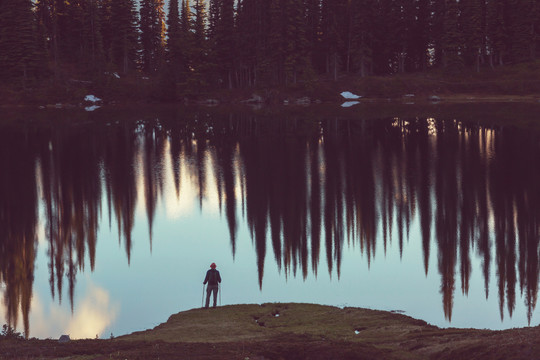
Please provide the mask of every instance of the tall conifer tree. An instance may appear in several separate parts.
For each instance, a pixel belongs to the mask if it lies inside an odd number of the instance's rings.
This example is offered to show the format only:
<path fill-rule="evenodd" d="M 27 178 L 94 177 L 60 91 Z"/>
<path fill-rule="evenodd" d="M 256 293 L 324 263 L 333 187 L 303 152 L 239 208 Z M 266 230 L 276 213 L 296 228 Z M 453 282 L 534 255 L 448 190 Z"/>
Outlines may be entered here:
<path fill-rule="evenodd" d="M 168 61 L 176 80 L 180 78 L 182 71 L 182 64 L 183 60 L 182 55 L 182 36 L 180 24 L 180 15 L 178 3 L 178 0 L 170 0 L 168 17 L 167 26 L 168 24 L 167 33 L 168 37 L 167 42 Z"/>
<path fill-rule="evenodd" d="M 311 77 L 311 60 L 308 54 L 307 23 L 304 14 L 303 2 L 300 0 L 285 0 L 284 3 L 286 27 L 285 28 L 285 40 L 286 44 L 285 49 L 286 54 L 285 63 L 285 83 L 296 83 L 300 77 Z"/>
<path fill-rule="evenodd" d="M 220 80 L 230 89 L 233 87 L 234 58 L 236 51 L 236 41 L 234 11 L 234 0 L 212 0 L 210 3 L 208 35 L 209 45 L 209 53 L 212 58 L 208 60 L 216 70 Z"/>
<path fill-rule="evenodd" d="M 21 78 L 26 80 L 37 75 L 38 71 L 40 67 L 39 50 L 37 39 L 36 23 L 33 11 L 33 4 L 31 0 L 4 0 L 0 2 L 0 77 L 9 78 Z"/>
<path fill-rule="evenodd" d="M 192 51 L 191 55 L 190 80 L 197 88 L 205 85 L 205 74 L 209 69 L 207 55 L 207 35 L 206 31 L 207 19 L 206 4 L 204 0 L 195 0 L 193 6 L 193 36 Z"/>
<path fill-rule="evenodd" d="M 372 72 L 373 56 L 373 24 L 374 14 L 373 12 L 375 7 L 373 2 L 370 0 L 360 0 L 355 2 L 351 8 L 352 17 L 353 21 L 352 25 L 351 52 L 352 61 L 354 68 L 362 77 L 366 76 Z"/>
<path fill-rule="evenodd" d="M 485 35 L 485 26 L 483 23 L 483 10 L 485 7 L 485 0 L 470 0 L 459 4 L 460 10 L 460 24 L 463 35 L 463 53 L 464 61 L 467 66 L 474 66 L 478 72 L 480 69 L 480 61 Z"/>
<path fill-rule="evenodd" d="M 138 43 L 137 24 L 137 17 L 134 0 L 102 0 L 101 12 L 103 19 L 103 25 L 102 29 L 104 42 L 104 48 L 107 55 L 108 61 L 114 69 L 120 71 L 125 74 L 136 69 L 139 45 Z"/>
<path fill-rule="evenodd" d="M 491 66 L 499 65 L 503 65 L 505 61 L 507 40 L 508 33 L 506 27 L 504 19 L 505 11 L 505 4 L 506 0 L 487 0 L 486 19 L 487 32 L 486 36 L 488 40 L 487 45 L 489 49 L 489 57 Z"/>
<path fill-rule="evenodd" d="M 158 71 L 164 60 L 165 46 L 165 23 L 164 0 L 142 0 L 140 10 L 140 35 L 142 51 L 142 70 L 148 73 L 154 73 Z"/>
<path fill-rule="evenodd" d="M 463 39 L 459 24 L 459 7 L 456 0 L 448 0 L 446 6 L 444 16 L 444 26 L 445 32 L 442 39 L 443 59 L 443 63 L 444 67 L 454 70 L 461 68 L 463 65 L 461 55 Z"/>
<path fill-rule="evenodd" d="M 343 26 L 348 23 L 342 20 L 347 18 L 346 13 L 346 2 L 343 0 L 322 0 L 321 30 L 322 36 L 323 47 L 325 50 L 326 72 L 332 76 L 336 81 L 343 62 L 342 59 L 343 48 L 345 47 L 345 33 Z"/>

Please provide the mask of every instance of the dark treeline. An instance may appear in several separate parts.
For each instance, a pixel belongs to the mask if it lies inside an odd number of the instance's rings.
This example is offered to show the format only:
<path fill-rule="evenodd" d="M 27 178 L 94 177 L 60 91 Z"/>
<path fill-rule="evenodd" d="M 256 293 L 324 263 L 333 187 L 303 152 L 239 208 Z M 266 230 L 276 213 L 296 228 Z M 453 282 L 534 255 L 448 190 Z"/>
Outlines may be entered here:
<path fill-rule="evenodd" d="M 378 75 L 420 71 L 434 67 L 454 69 L 492 67 L 532 60 L 539 56 L 540 4 L 537 0 L 204 0 L 169 0 L 167 9 L 164 0 L 1 0 L 0 5 L 0 78 L 30 80 L 39 77 L 68 80 L 77 74 L 84 81 L 104 81 L 105 74 L 140 74 L 161 79 L 160 87 L 165 95 L 179 83 L 188 88 L 237 88 L 291 84 L 312 80 L 322 74 L 335 79 L 341 74 Z"/>
<path fill-rule="evenodd" d="M 50 291 L 60 301 L 67 292 L 72 306 L 77 272 L 94 270 L 97 235 L 101 219 L 108 219 L 106 226 L 116 226 L 129 263 L 133 245 L 132 234 L 137 202 L 144 202 L 152 243 L 152 228 L 158 202 L 171 195 L 164 192 L 165 184 L 174 184 L 176 195 L 181 200 L 181 179 L 189 179 L 198 191 L 201 208 L 211 192 L 208 184 L 216 184 L 220 210 L 229 225 L 232 256 L 235 252 L 238 228 L 244 224 L 250 229 L 258 264 L 259 286 L 263 287 L 264 263 L 267 256 L 273 256 L 279 268 L 287 275 L 306 277 L 310 271 L 317 275 L 322 261 L 329 272 L 340 274 L 342 254 L 348 246 L 360 247 L 368 262 L 387 251 L 388 244 L 395 242 L 400 253 L 406 245 L 412 221 L 419 221 L 426 275 L 429 270 L 429 258 L 435 251 L 445 314 L 451 320 L 454 291 L 468 292 L 473 257 L 481 257 L 487 297 L 490 274 L 496 273 L 501 317 L 507 311 L 511 316 L 516 306 L 517 289 L 525 298 L 529 319 L 536 305 L 539 277 L 540 214 L 535 205 L 540 199 L 539 136 L 513 128 L 489 128 L 457 121 L 426 118 L 394 119 L 372 121 L 329 119 L 316 122 L 303 119 L 255 117 L 251 114 L 212 115 L 202 112 L 189 115 L 177 113 L 139 121 L 98 121 L 85 124 L 46 126 L 3 125 L 0 135 L 0 280 L 6 287 L 4 300 L 10 323 L 15 324 L 21 307 L 25 332 L 29 334 L 28 315 L 32 293 L 38 222 L 44 224 L 49 259 Z M 166 168 L 172 169 L 172 179 L 166 178 Z M 137 186 L 141 176 L 144 186 L 140 192 Z M 40 222 L 39 208 L 44 217 Z"/>

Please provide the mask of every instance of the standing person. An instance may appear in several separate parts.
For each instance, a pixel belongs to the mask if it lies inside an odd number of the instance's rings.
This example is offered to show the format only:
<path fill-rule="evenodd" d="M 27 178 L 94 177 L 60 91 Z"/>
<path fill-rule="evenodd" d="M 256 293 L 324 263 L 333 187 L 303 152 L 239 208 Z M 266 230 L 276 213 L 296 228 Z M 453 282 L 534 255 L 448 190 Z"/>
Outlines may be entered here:
<path fill-rule="evenodd" d="M 219 287 L 219 283 L 221 283 L 221 279 L 219 271 L 216 270 L 216 264 L 212 263 L 209 270 L 207 272 L 203 284 L 204 285 L 208 283 L 207 290 L 206 303 L 205 308 L 209 308 L 210 296 L 213 291 L 213 307 L 216 308 L 217 299 L 217 295 Z"/>

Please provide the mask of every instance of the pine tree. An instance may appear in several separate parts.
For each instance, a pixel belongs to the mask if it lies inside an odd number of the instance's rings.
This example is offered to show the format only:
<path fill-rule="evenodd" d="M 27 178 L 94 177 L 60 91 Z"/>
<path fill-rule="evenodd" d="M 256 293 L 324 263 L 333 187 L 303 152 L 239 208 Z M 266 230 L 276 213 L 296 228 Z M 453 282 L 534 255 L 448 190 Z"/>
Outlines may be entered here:
<path fill-rule="evenodd" d="M 535 19 L 532 17 L 533 3 L 529 0 L 508 0 L 507 13 L 507 28 L 509 32 L 507 47 L 509 51 L 508 57 L 510 62 L 515 63 L 526 61 L 531 59 L 531 49 L 533 38 L 532 25 Z"/>
<path fill-rule="evenodd" d="M 533 59 L 537 59 L 539 55 L 538 53 L 540 40 L 540 1 L 536 0 L 532 0 L 530 15 L 531 21 L 530 25 L 531 27 L 531 47 L 530 45 L 531 56 Z"/>
<path fill-rule="evenodd" d="M 204 75 L 208 70 L 207 47 L 206 22 L 207 22 L 206 6 L 204 0 L 195 0 L 193 7 L 194 11 L 193 26 L 193 44 L 191 56 L 191 60 L 189 78 L 192 86 L 198 89 L 206 85 Z"/>
<path fill-rule="evenodd" d="M 463 54 L 465 65 L 470 66 L 475 66 L 477 72 L 480 71 L 480 61 L 483 43 L 485 36 L 485 30 L 483 22 L 483 7 L 485 0 L 470 0 L 459 4 L 460 8 L 460 23 L 463 34 Z"/>
<path fill-rule="evenodd" d="M 164 60 L 165 46 L 165 23 L 164 0 L 142 0 L 140 10 L 140 38 L 142 50 L 142 69 L 147 73 L 156 73 L 162 65 Z"/>
<path fill-rule="evenodd" d="M 211 0 L 209 8 L 208 47 L 209 51 L 209 59 L 208 61 L 211 65 L 220 81 L 230 90 L 233 86 L 234 58 L 236 52 L 234 6 L 234 0 Z"/>
<path fill-rule="evenodd" d="M 90 70 L 95 75 L 101 73 L 104 65 L 104 55 L 103 40 L 101 30 L 101 18 L 97 0 L 85 0 L 81 3 L 83 16 L 82 23 L 82 29 L 80 37 L 80 61 L 86 69 Z"/>
<path fill-rule="evenodd" d="M 429 6 L 429 0 L 417 0 L 413 9 L 414 13 L 414 21 L 411 25 L 408 50 L 408 57 L 409 69 L 413 71 L 418 70 L 426 70 L 428 66 L 428 49 L 430 45 L 429 30 L 430 17 Z"/>
<path fill-rule="evenodd" d="M 53 0 L 37 0 L 35 7 L 36 20 L 38 29 L 38 41 L 40 41 L 43 49 L 43 59 L 49 59 L 54 62 L 56 57 L 55 54 L 54 41 L 55 37 L 55 33 L 53 25 Z"/>
<path fill-rule="evenodd" d="M 396 41 L 393 45 L 394 69 L 395 72 L 403 73 L 410 68 L 412 68 L 414 48 L 413 43 L 415 39 L 413 31 L 416 24 L 416 20 L 417 16 L 416 11 L 415 2 L 404 0 L 395 0 L 394 3 L 393 10 L 397 21 L 393 23 L 394 31 L 393 39 Z"/>
<path fill-rule="evenodd" d="M 137 53 L 139 48 L 137 29 L 137 20 L 134 0 L 103 0 L 101 9 L 104 19 L 103 23 L 105 26 L 103 30 L 104 46 L 105 50 L 108 55 L 108 59 L 114 68 L 125 74 L 136 69 L 136 65 L 138 57 Z"/>
<path fill-rule="evenodd" d="M 489 51 L 489 58 L 491 66 L 504 64 L 507 49 L 506 47 L 507 43 L 508 31 L 507 31 L 504 18 L 506 5 L 505 4 L 506 0 L 487 0 L 486 17 L 486 36 L 488 40 L 487 44 Z"/>
<path fill-rule="evenodd" d="M 443 38 L 443 63 L 444 67 L 454 70 L 460 69 L 463 65 L 463 61 L 460 55 L 461 53 L 463 40 L 459 25 L 459 8 L 456 0 L 448 0 L 447 3 L 444 15 L 444 26 L 445 32 Z"/>
<path fill-rule="evenodd" d="M 383 75 L 394 73 L 396 70 L 396 54 L 400 51 L 399 46 L 399 34 L 402 29 L 397 26 L 400 22 L 401 11 L 395 2 L 391 0 L 380 0 L 375 3 L 373 21 L 373 28 L 372 32 L 373 36 L 373 73 Z"/>
<path fill-rule="evenodd" d="M 259 4 L 257 0 L 240 0 L 238 4 L 238 12 L 236 21 L 238 30 L 239 47 L 238 56 L 238 65 L 235 72 L 236 81 L 239 86 L 244 87 L 253 86 L 255 74 L 263 69 L 257 67 L 264 64 L 264 57 L 262 63 L 256 63 L 260 53 L 259 46 L 261 41 L 261 37 L 258 32 L 260 22 L 257 16 Z"/>
<path fill-rule="evenodd" d="M 182 35 L 180 25 L 180 15 L 178 3 L 178 0 L 170 0 L 167 24 L 168 25 L 167 32 L 168 37 L 167 40 L 168 63 L 171 68 L 176 80 L 180 79 L 182 71 L 183 56 L 182 51 Z"/>
<path fill-rule="evenodd" d="M 433 0 L 430 9 L 432 15 L 430 22 L 430 37 L 433 49 L 431 56 L 431 60 L 432 66 L 439 67 L 443 67 L 443 38 L 445 31 L 444 24 L 445 4 L 445 0 Z"/>
<path fill-rule="evenodd" d="M 220 20 L 221 16 L 222 0 L 209 0 L 208 3 L 208 32 L 207 30 L 209 40 L 211 39 L 215 39 L 218 29 L 217 30 Z"/>
<path fill-rule="evenodd" d="M 343 26 L 348 24 L 342 20 L 347 18 L 345 13 L 346 9 L 346 2 L 343 0 L 322 0 L 321 17 L 321 29 L 323 46 L 325 50 L 326 72 L 332 76 L 335 81 L 341 68 L 343 51 L 345 45 L 345 33 Z"/>
<path fill-rule="evenodd" d="M 311 77 L 311 60 L 308 55 L 307 23 L 304 14 L 303 2 L 299 0 L 285 0 L 284 6 L 285 14 L 284 19 L 286 23 L 285 28 L 285 70 L 285 84 L 290 83 L 296 84 L 300 76 L 307 77 Z"/>
<path fill-rule="evenodd" d="M 367 76 L 372 71 L 373 57 L 373 23 L 374 13 L 373 15 L 374 4 L 369 0 L 361 0 L 355 2 L 351 8 L 351 12 L 353 21 L 351 25 L 352 32 L 350 49 L 351 53 L 352 63 L 356 71 L 363 77 Z"/>
<path fill-rule="evenodd" d="M 280 85 L 285 83 L 285 61 L 287 53 L 286 28 L 286 23 L 282 20 L 285 18 L 284 11 L 285 11 L 281 0 L 272 0 L 270 4 L 268 34 L 268 47 L 270 50 L 260 63 L 259 67 L 263 80 L 273 85 Z"/>
<path fill-rule="evenodd" d="M 36 23 L 33 11 L 34 6 L 31 0 L 10 0 L 8 1 L 0 1 L 0 77 L 27 80 L 38 75 L 39 71 L 43 64 L 40 64 L 37 36 Z"/>
<path fill-rule="evenodd" d="M 184 75 L 182 75 L 182 80 L 185 81 L 190 71 L 193 55 L 193 46 L 192 19 L 192 15 L 191 8 L 189 0 L 182 0 L 181 6 L 180 21 L 180 36 L 182 47 L 182 61 L 180 73 Z"/>
<path fill-rule="evenodd" d="M 305 0 L 306 12 L 306 36 L 308 43 L 308 52 L 311 58 L 311 62 L 314 68 L 318 72 L 324 72 L 324 59 L 319 55 L 322 51 L 320 34 L 321 28 L 321 0 Z"/>

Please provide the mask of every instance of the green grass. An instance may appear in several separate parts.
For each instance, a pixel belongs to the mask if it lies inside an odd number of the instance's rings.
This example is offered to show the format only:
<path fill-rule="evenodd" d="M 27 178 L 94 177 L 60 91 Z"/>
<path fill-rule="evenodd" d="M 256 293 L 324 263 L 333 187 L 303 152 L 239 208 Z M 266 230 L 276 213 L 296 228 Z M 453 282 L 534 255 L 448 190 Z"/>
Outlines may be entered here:
<path fill-rule="evenodd" d="M 306 346 L 322 346 L 327 343 L 345 353 L 361 350 L 373 355 L 385 353 L 384 358 L 415 359 L 441 358 L 466 358 L 471 354 L 487 354 L 487 358 L 500 351 L 501 343 L 507 341 L 508 335 L 504 332 L 469 329 L 441 329 L 401 314 L 358 308 L 342 308 L 312 304 L 282 303 L 273 303 L 258 305 L 233 305 L 210 309 L 195 309 L 172 315 L 167 322 L 153 329 L 116 338 L 121 341 L 163 341 L 169 343 L 188 343 L 215 346 L 239 344 L 253 344 L 270 343 L 275 345 L 278 352 L 288 348 L 297 348 L 303 344 L 312 344 Z M 505 345 L 504 350 L 507 355 L 512 353 L 511 347 L 519 346 L 513 341 Z M 536 337 L 538 329 L 524 330 L 528 337 Z"/>
<path fill-rule="evenodd" d="M 295 335 L 306 335 L 310 337 L 344 341 L 377 341 L 380 337 L 381 330 L 393 337 L 400 336 L 406 332 L 418 330 L 426 327 L 426 323 L 406 316 L 385 312 L 365 309 L 351 308 L 340 309 L 335 307 L 311 304 L 284 304 L 277 303 L 257 305 L 234 305 L 221 307 L 214 309 L 195 309 L 179 313 L 171 316 L 166 323 L 162 324 L 151 330 L 136 333 L 118 338 L 124 340 L 154 340 L 190 342 L 214 342 L 256 340 L 266 339 L 286 334 Z M 357 335 L 354 330 L 359 330 Z"/>

